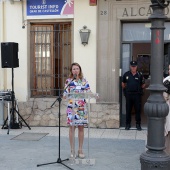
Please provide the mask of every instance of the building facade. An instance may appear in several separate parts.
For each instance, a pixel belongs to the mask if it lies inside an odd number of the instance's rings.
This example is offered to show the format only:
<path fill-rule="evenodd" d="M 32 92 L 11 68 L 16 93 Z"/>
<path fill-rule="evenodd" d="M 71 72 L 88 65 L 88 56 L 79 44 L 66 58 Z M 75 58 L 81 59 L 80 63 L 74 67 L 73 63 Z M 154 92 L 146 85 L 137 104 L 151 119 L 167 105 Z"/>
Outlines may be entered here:
<path fill-rule="evenodd" d="M 91 101 L 90 108 L 90 126 L 101 128 L 118 128 L 125 125 L 125 101 L 121 87 L 121 80 L 123 73 L 129 69 L 129 64 L 130 60 L 137 60 L 139 71 L 143 72 L 146 79 L 147 86 L 149 86 L 150 78 L 150 59 L 151 39 L 150 22 L 148 19 L 152 11 L 150 7 L 150 2 L 146 0 L 98 0 L 94 1 L 86 0 L 61 0 L 56 3 L 51 5 L 52 1 L 37 1 L 36 4 L 33 0 L 21 1 L 10 0 L 12 1 L 1 1 L 0 6 L 0 42 L 17 42 L 19 45 L 18 58 L 19 56 L 19 67 L 14 69 L 14 89 L 15 95 L 18 100 L 19 112 L 30 126 L 58 126 L 59 112 L 57 97 L 64 87 L 65 80 L 69 73 L 69 67 L 72 62 L 78 62 L 82 67 L 84 75 L 88 80 L 92 91 L 99 94 L 99 99 Z M 0 90 L 4 90 L 11 89 L 11 80 L 12 76 L 10 68 L 0 68 L 0 74 L 1 78 L 0 85 Z M 88 26 L 86 27 L 91 30 L 89 40 L 87 45 L 82 45 L 79 32 L 84 26 Z M 61 125 L 66 127 L 66 100 L 62 100 L 61 105 Z M 170 25 L 167 19 L 165 33 L 165 47 L 168 50 L 170 38 L 168 29 Z M 142 98 L 142 107 L 150 94 L 146 89 Z M 142 124 L 146 125 L 146 117 L 142 110 Z M 168 7 L 165 11 L 166 15 L 170 16 Z M 168 57 L 168 51 L 165 55 L 166 60 Z M 51 108 L 55 100 L 55 105 Z"/>

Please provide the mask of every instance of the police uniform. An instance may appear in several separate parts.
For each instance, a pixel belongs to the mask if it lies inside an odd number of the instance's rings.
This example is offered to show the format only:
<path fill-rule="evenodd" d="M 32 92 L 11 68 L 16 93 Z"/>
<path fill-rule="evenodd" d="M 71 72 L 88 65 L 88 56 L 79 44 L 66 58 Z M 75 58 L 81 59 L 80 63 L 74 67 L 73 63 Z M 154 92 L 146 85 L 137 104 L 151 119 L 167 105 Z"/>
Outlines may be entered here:
<path fill-rule="evenodd" d="M 129 130 L 131 126 L 131 112 L 134 105 L 135 112 L 136 126 L 136 128 L 139 130 L 141 130 L 141 125 L 140 127 L 141 121 L 141 99 L 142 91 L 143 91 L 141 86 L 145 83 L 143 75 L 139 72 L 137 71 L 135 75 L 134 76 L 130 70 L 123 75 L 123 80 L 122 82 L 126 84 L 125 90 L 126 104 L 126 127 L 125 129 Z M 131 66 L 137 66 L 137 62 L 136 61 L 132 61 L 131 63 L 130 61 Z"/>

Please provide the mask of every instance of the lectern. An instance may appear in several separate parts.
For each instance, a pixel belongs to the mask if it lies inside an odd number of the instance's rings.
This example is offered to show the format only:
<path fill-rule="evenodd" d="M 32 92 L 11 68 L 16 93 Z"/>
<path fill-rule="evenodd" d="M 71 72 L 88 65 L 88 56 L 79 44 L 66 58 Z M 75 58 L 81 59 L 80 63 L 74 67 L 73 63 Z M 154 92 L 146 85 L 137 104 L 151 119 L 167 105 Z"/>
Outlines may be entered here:
<path fill-rule="evenodd" d="M 75 151 L 75 137 L 74 128 L 76 125 L 77 127 L 79 123 L 87 125 L 88 129 L 88 152 L 87 156 L 83 159 L 75 158 L 75 156 L 74 154 L 72 159 L 71 158 L 72 163 L 79 164 L 94 165 L 95 163 L 95 159 L 90 157 L 90 137 L 89 139 L 90 131 L 90 100 L 98 98 L 98 94 L 96 93 L 88 92 L 84 92 L 86 93 L 67 93 L 66 95 L 66 99 L 68 100 L 72 100 L 73 107 L 72 112 L 72 121 L 70 126 L 72 126 L 72 132 L 73 140 L 72 138 L 73 144 L 73 150 Z M 81 119 L 81 118 L 77 121 L 75 117 L 75 113 L 74 109 L 76 109 L 76 102 L 85 99 L 86 103 L 84 107 L 84 111 L 87 113 L 83 119 Z M 75 152 L 72 153 L 76 154 L 75 153 Z"/>

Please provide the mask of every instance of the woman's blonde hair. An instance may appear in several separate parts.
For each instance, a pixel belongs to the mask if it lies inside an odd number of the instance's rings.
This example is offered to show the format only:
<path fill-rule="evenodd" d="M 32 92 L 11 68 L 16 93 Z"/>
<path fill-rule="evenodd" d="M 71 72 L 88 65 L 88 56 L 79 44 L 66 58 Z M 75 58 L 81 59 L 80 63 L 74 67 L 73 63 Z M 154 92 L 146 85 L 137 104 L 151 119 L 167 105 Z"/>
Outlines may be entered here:
<path fill-rule="evenodd" d="M 83 77 L 83 75 L 81 67 L 78 63 L 72 63 L 70 69 L 70 73 L 69 78 L 73 78 L 72 67 L 74 66 L 78 66 L 80 70 L 79 77 L 81 80 Z"/>

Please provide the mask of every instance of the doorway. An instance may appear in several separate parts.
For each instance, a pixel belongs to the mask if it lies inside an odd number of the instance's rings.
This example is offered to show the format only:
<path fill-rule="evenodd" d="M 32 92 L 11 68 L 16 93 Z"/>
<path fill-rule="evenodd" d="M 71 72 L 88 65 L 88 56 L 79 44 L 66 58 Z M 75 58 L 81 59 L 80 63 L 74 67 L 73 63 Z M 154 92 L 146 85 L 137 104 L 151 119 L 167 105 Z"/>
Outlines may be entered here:
<path fill-rule="evenodd" d="M 69 75 L 72 55 L 71 33 L 71 29 L 72 25 L 71 22 L 55 22 L 53 23 L 32 23 L 30 33 L 31 36 L 30 41 L 30 60 L 31 64 L 30 84 L 31 97 L 49 97 L 58 96 L 61 92 L 64 87 L 65 81 L 68 76 Z"/>
<path fill-rule="evenodd" d="M 140 23 L 135 22 L 131 23 L 122 23 L 122 35 L 121 42 L 122 40 L 121 51 L 121 72 L 120 81 L 122 81 L 122 77 L 125 72 L 129 70 L 129 64 L 132 59 L 138 61 L 138 70 L 144 74 L 146 87 L 144 90 L 144 93 L 142 97 L 142 111 L 141 115 L 142 123 L 141 121 L 142 127 L 146 127 L 147 125 L 147 118 L 145 114 L 144 113 L 144 104 L 146 103 L 147 99 L 149 96 L 149 92 L 147 88 L 150 84 L 150 65 L 151 43 L 151 28 L 150 30 L 151 24 L 149 23 L 144 23 L 146 22 Z M 166 22 L 165 25 L 166 28 L 164 32 L 164 38 L 165 42 L 164 53 L 165 51 L 164 58 L 164 76 L 167 76 L 168 70 L 168 66 L 170 63 L 170 35 L 169 37 L 170 22 Z M 126 115 L 125 104 L 126 106 L 126 101 L 122 91 L 122 88 L 120 88 L 120 126 L 123 127 L 125 126 Z M 132 112 L 132 126 L 136 125 L 135 124 L 134 114 Z M 162 76 L 163 78 L 163 73 Z"/>
<path fill-rule="evenodd" d="M 131 60 L 137 61 L 138 63 L 138 71 L 142 73 L 145 79 L 146 87 L 143 91 L 141 109 L 141 125 L 142 127 L 146 127 L 147 125 L 147 117 L 144 113 L 144 105 L 146 102 L 150 94 L 150 93 L 147 89 L 147 88 L 150 84 L 150 61 L 151 47 L 151 43 L 142 43 L 134 42 L 136 43 L 127 44 L 123 44 L 123 50 L 122 57 L 123 55 L 122 66 L 122 77 L 124 73 L 129 70 L 129 64 Z M 125 110 L 126 101 L 122 91 L 122 95 L 121 114 L 121 126 L 125 127 L 126 115 L 126 108 Z M 132 123 L 131 121 L 132 128 L 136 126 L 135 117 L 135 113 L 133 108 L 132 110 Z"/>
<path fill-rule="evenodd" d="M 147 117 L 144 112 L 144 105 L 146 102 L 150 94 L 150 92 L 146 89 L 149 87 L 150 83 L 150 68 L 151 50 L 151 43 L 133 43 L 132 46 L 132 52 L 133 60 L 137 61 L 138 65 L 138 71 L 141 72 L 145 79 L 145 83 L 146 85 L 143 91 L 141 107 L 141 123 L 142 127 L 146 127 L 147 125 Z M 136 125 L 135 119 L 135 115 L 134 110 L 133 108 L 132 115 L 132 125 Z"/>
<path fill-rule="evenodd" d="M 147 117 L 145 113 L 144 112 L 144 105 L 146 102 L 150 94 L 150 91 L 146 89 L 149 87 L 151 78 L 150 74 L 150 70 L 151 50 L 151 43 L 132 43 L 130 44 L 123 45 L 123 49 L 126 49 L 123 52 L 124 60 L 122 63 L 124 69 L 121 70 L 123 70 L 123 74 L 122 75 L 127 71 L 129 70 L 129 62 L 132 60 L 137 61 L 138 65 L 138 71 L 142 73 L 145 79 L 145 83 L 146 85 L 144 90 L 143 91 L 141 107 L 141 124 L 143 128 L 147 127 Z M 164 68 L 163 72 L 162 77 L 165 76 L 164 77 L 168 76 L 168 72 L 170 63 L 170 43 L 166 42 L 164 46 L 164 64 L 163 68 Z M 126 116 L 125 103 L 126 105 L 125 96 L 124 98 L 123 93 L 122 91 L 121 114 L 121 126 L 125 126 Z M 135 113 L 133 108 L 132 113 L 132 127 L 135 127 L 136 123 L 135 120 Z M 130 58 L 130 53 L 133 56 L 131 57 Z M 128 56 L 127 54 L 129 54 L 129 58 Z M 128 50 L 128 52 L 126 51 L 127 50 Z"/>

